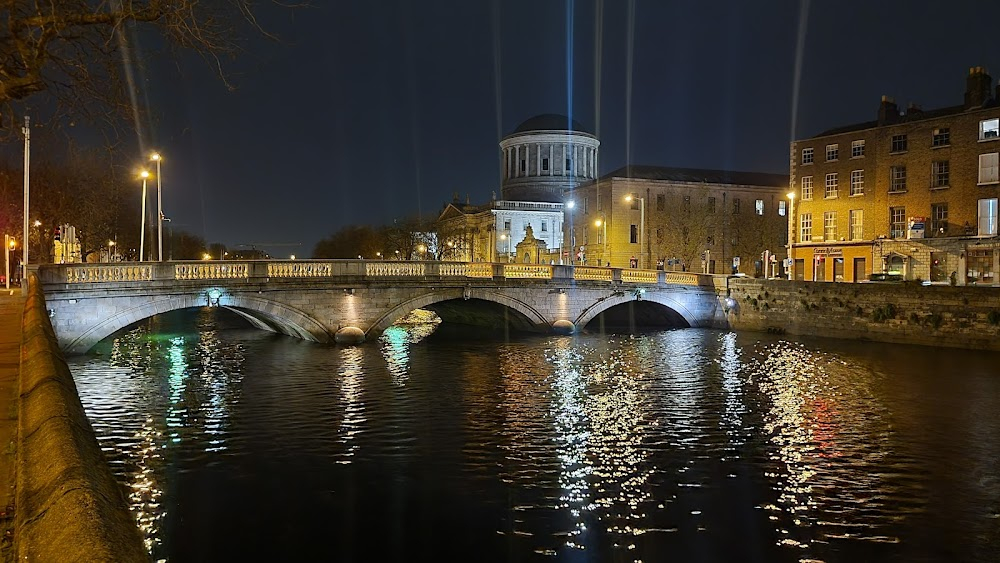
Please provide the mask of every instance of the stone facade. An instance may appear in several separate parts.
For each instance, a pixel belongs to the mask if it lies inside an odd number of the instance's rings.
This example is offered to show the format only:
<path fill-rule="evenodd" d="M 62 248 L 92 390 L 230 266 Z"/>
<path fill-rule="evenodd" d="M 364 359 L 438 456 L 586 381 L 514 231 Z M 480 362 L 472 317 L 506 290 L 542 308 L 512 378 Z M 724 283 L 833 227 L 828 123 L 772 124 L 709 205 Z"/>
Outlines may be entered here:
<path fill-rule="evenodd" d="M 728 322 L 733 329 L 935 346 L 990 350 L 1000 350 L 1000 290 L 989 288 L 935 286 L 927 287 L 911 283 L 824 284 L 741 278 L 729 278 L 729 295 L 732 300 L 727 307 Z"/>
<path fill-rule="evenodd" d="M 978 244 L 997 235 L 997 203 L 1000 187 L 996 164 L 1000 150 L 1000 88 L 991 92 L 992 80 L 983 68 L 971 68 L 966 83 L 966 104 L 927 111 L 913 105 L 901 114 L 893 99 L 883 96 L 877 120 L 831 130 L 812 138 L 792 142 L 790 158 L 790 180 L 794 193 L 794 252 L 796 260 L 796 279 L 851 282 L 866 279 L 874 272 L 898 271 L 900 259 L 907 279 L 932 279 L 930 252 L 939 254 L 938 263 L 947 262 L 960 279 L 981 284 L 997 284 L 995 253 Z"/>
<path fill-rule="evenodd" d="M 757 264 L 766 250 L 769 255 L 778 255 L 786 244 L 787 228 L 787 209 L 784 198 L 788 185 L 786 176 L 772 174 L 633 166 L 617 170 L 596 181 L 582 185 L 570 193 L 576 207 L 568 212 L 568 228 L 572 232 L 574 248 L 585 247 L 584 264 L 630 267 L 634 258 L 636 268 L 713 273 L 733 273 L 734 258 L 739 258 L 736 271 L 750 275 L 763 274 L 763 264 Z"/>

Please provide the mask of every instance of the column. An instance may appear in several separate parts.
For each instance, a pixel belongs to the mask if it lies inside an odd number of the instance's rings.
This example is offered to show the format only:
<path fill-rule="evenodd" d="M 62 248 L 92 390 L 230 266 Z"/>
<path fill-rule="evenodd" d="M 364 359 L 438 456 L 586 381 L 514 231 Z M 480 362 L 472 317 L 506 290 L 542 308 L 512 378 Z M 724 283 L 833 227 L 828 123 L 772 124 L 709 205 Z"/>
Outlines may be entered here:
<path fill-rule="evenodd" d="M 536 176 L 541 176 L 541 148 L 540 144 L 536 144 Z"/>
<path fill-rule="evenodd" d="M 550 148 L 549 155 L 549 166 L 548 175 L 552 177 L 555 163 L 554 160 L 554 145 L 550 143 L 549 148 Z"/>
<path fill-rule="evenodd" d="M 520 145 L 515 147 L 515 177 L 520 177 Z"/>

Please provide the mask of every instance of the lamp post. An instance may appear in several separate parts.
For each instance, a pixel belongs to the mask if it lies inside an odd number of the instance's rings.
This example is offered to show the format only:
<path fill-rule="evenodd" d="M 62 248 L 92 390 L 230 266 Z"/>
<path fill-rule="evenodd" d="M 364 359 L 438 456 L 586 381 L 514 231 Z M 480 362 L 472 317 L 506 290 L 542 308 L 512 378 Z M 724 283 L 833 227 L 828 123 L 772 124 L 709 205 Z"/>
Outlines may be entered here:
<path fill-rule="evenodd" d="M 8 291 L 10 288 L 10 257 L 15 248 L 16 244 L 15 239 L 9 235 L 5 235 L 5 263 L 6 267 L 5 280 L 5 287 Z"/>
<path fill-rule="evenodd" d="M 143 170 L 139 173 L 142 180 L 142 191 L 141 214 L 141 229 L 139 255 L 139 262 L 143 262 L 144 254 L 145 226 L 145 216 L 147 193 L 147 179 L 149 175 L 149 171 Z"/>
<path fill-rule="evenodd" d="M 610 263 L 610 250 L 607 238 L 607 225 L 606 218 L 603 214 L 599 219 L 595 220 L 595 226 L 603 229 L 602 234 L 602 264 L 598 264 L 599 266 L 605 263 Z"/>
<path fill-rule="evenodd" d="M 116 241 L 112 240 L 108 240 L 108 261 L 112 263 L 116 261 L 115 258 L 115 251 Z"/>
<path fill-rule="evenodd" d="M 29 241 L 28 221 L 30 196 L 30 178 L 29 174 L 30 166 L 30 118 L 26 115 L 24 119 L 24 124 L 22 131 L 24 138 L 23 200 L 23 241 Z M 22 244 L 22 294 L 27 289 L 27 283 L 23 280 L 27 280 L 27 269 L 29 261 L 28 244 Z"/>
<path fill-rule="evenodd" d="M 788 230 L 788 258 L 789 262 L 787 271 L 789 281 L 794 281 L 795 277 L 794 241 L 795 223 L 794 205 L 795 197 L 795 192 L 787 192 L 787 196 L 789 200 L 789 214 L 788 221 L 789 225 Z"/>
<path fill-rule="evenodd" d="M 43 244 L 40 226 L 42 225 L 42 222 L 37 219 L 32 223 L 36 230 L 36 235 L 39 241 L 38 248 L 38 260 L 41 264 L 41 257 L 43 250 Z"/>
<path fill-rule="evenodd" d="M 644 218 L 645 214 L 644 207 L 644 197 L 638 197 L 640 205 L 640 221 L 639 236 L 640 254 L 638 267 L 643 270 L 643 240 L 645 237 Z M 634 198 L 631 194 L 625 197 L 627 202 L 632 202 Z"/>
<path fill-rule="evenodd" d="M 575 207 L 575 200 L 570 199 L 564 204 L 568 212 L 564 213 L 564 236 L 563 247 L 567 244 L 567 239 L 569 242 L 569 249 L 568 256 L 570 265 L 575 264 L 575 252 L 576 254 L 575 238 L 573 235 L 573 210 Z"/>
<path fill-rule="evenodd" d="M 161 154 L 154 152 L 149 158 L 156 163 L 157 196 L 158 216 L 158 232 L 157 236 L 158 244 L 158 261 L 163 261 L 163 235 L 162 230 L 163 222 L 162 199 L 161 168 Z"/>

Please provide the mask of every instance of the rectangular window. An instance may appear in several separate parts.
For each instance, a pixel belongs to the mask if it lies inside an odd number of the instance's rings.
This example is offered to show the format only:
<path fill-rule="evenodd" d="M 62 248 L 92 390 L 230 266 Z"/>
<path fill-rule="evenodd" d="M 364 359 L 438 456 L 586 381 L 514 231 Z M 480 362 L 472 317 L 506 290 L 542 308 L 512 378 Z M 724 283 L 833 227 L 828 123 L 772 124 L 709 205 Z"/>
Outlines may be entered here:
<path fill-rule="evenodd" d="M 806 176 L 801 179 L 801 200 L 806 201 L 812 200 L 813 188 L 813 178 L 810 176 Z"/>
<path fill-rule="evenodd" d="M 814 148 L 802 148 L 802 164 L 812 164 L 814 161 Z"/>
<path fill-rule="evenodd" d="M 504 230 L 509 232 L 511 229 L 511 221 L 509 220 L 505 220 L 504 223 Z"/>
<path fill-rule="evenodd" d="M 571 159 L 566 158 L 568 159 L 565 159 L 565 171 L 568 175 L 572 169 L 572 163 Z"/>
<path fill-rule="evenodd" d="M 851 240 L 863 240 L 863 210 L 849 210 L 850 234 Z"/>
<path fill-rule="evenodd" d="M 631 193 L 629 199 L 631 204 L 630 209 L 635 210 L 640 210 L 640 201 L 638 193 Z"/>
<path fill-rule="evenodd" d="M 936 203 L 931 205 L 931 213 L 930 236 L 946 236 L 948 228 L 948 203 Z"/>
<path fill-rule="evenodd" d="M 950 168 L 949 161 L 945 160 L 946 161 L 936 161 L 932 162 L 932 189 L 937 188 L 947 188 L 950 184 Z"/>
<path fill-rule="evenodd" d="M 859 158 L 864 157 L 865 153 L 865 140 L 856 140 L 852 141 L 851 154 L 851 158 Z"/>
<path fill-rule="evenodd" d="M 549 169 L 549 162 L 548 158 L 543 158 L 542 161 L 542 170 L 544 171 L 548 171 Z"/>
<path fill-rule="evenodd" d="M 997 222 L 998 202 L 998 198 L 987 198 L 978 200 L 978 232 L 979 236 L 993 236 L 997 235 Z"/>
<path fill-rule="evenodd" d="M 996 138 L 1000 135 L 1000 119 L 996 118 L 991 118 L 993 119 L 981 120 L 979 127 L 979 140 L 986 140 Z"/>
<path fill-rule="evenodd" d="M 838 195 L 838 188 L 839 182 L 837 173 L 827 173 L 825 179 L 825 185 L 824 198 L 836 198 Z"/>
<path fill-rule="evenodd" d="M 834 161 L 838 160 L 839 152 L 839 144 L 830 144 L 826 146 L 826 161 Z"/>
<path fill-rule="evenodd" d="M 546 232 L 547 230 L 547 223 L 546 221 L 542 221 L 541 224 L 541 230 L 542 232 Z"/>
<path fill-rule="evenodd" d="M 1000 165 L 1000 153 L 988 153 L 979 156 L 979 185 L 997 183 L 1000 179 L 998 175 L 998 165 Z"/>
<path fill-rule="evenodd" d="M 715 213 L 716 211 L 716 198 L 714 197 L 709 197 L 707 201 L 707 208 L 709 213 Z"/>
<path fill-rule="evenodd" d="M 907 152 L 907 134 L 900 134 L 898 135 L 892 135 L 891 140 L 890 152 L 892 153 Z"/>
<path fill-rule="evenodd" d="M 639 242 L 638 229 L 638 225 L 632 224 L 630 226 L 630 243 L 635 244 Z"/>
<path fill-rule="evenodd" d="M 889 193 L 898 193 L 906 191 L 906 166 L 892 166 L 890 169 L 890 188 Z"/>
<path fill-rule="evenodd" d="M 755 211 L 756 215 L 761 216 L 764 214 L 764 200 L 758 198 L 755 202 Z"/>
<path fill-rule="evenodd" d="M 889 207 L 890 215 L 890 238 L 904 238 L 907 225 L 906 223 L 905 208 L 906 207 L 900 206 Z"/>
<path fill-rule="evenodd" d="M 733 201 L 733 214 L 739 214 L 740 210 L 740 199 L 738 198 L 734 198 Z"/>
<path fill-rule="evenodd" d="M 800 242 L 811 242 L 812 238 L 812 222 L 811 213 L 804 213 L 800 215 Z"/>
<path fill-rule="evenodd" d="M 969 249 L 967 256 L 967 268 L 966 279 L 968 284 L 984 283 L 988 284 L 992 283 L 994 275 L 993 268 L 993 249 Z"/>
<path fill-rule="evenodd" d="M 938 147 L 950 145 L 950 128 L 938 128 L 933 130 L 932 135 L 932 147 Z"/>
<path fill-rule="evenodd" d="M 831 241 L 837 239 L 837 230 L 836 226 L 837 212 L 824 212 L 824 240 Z"/>
<path fill-rule="evenodd" d="M 522 173 L 526 171 L 526 160 L 524 159 L 523 158 L 520 162 L 520 170 Z"/>
<path fill-rule="evenodd" d="M 778 212 L 779 216 L 785 216 L 786 214 L 786 202 L 783 200 L 779 200 L 778 203 Z"/>
<path fill-rule="evenodd" d="M 850 196 L 864 195 L 864 170 L 855 170 L 851 172 L 851 181 Z"/>
<path fill-rule="evenodd" d="M 664 194 L 657 194 L 656 199 L 656 211 L 665 211 L 665 199 L 666 199 Z"/>

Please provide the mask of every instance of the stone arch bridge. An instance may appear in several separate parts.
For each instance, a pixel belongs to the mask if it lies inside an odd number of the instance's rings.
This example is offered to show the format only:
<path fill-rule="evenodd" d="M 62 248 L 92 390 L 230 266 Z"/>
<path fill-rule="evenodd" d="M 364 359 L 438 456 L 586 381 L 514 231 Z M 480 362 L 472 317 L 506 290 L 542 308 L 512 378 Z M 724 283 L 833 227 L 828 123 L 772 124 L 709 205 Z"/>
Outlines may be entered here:
<path fill-rule="evenodd" d="M 188 307 L 219 306 L 235 311 L 257 327 L 317 342 L 358 342 L 378 334 L 406 314 L 418 308 L 432 309 L 445 321 L 525 331 L 570 333 L 593 322 L 619 322 L 623 310 L 632 323 L 698 327 L 725 327 L 725 277 L 687 273 L 561 265 L 349 260 L 229 261 L 45 265 L 37 270 L 60 348 L 69 353 L 83 353 L 115 331 L 154 315 Z"/>

